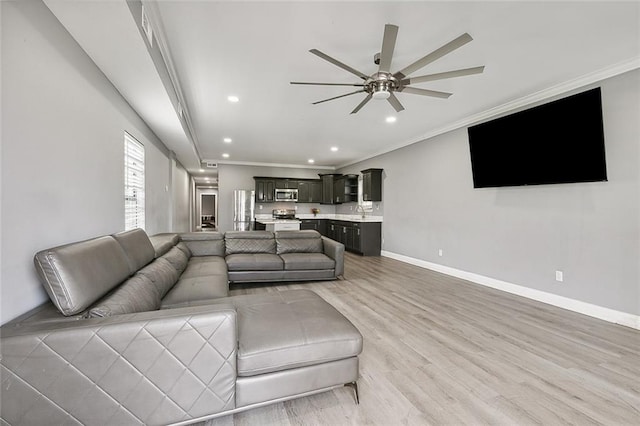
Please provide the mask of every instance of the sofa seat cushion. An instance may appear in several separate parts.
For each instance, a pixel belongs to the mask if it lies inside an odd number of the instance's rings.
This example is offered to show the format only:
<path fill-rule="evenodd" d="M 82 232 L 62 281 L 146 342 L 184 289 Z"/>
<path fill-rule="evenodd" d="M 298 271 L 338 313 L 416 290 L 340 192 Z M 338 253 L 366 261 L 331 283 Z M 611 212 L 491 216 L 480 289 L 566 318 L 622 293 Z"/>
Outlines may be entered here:
<path fill-rule="evenodd" d="M 220 275 L 227 276 L 227 265 L 224 258 L 216 256 L 203 256 L 201 257 L 192 257 L 189 261 L 188 265 L 182 274 L 180 278 L 204 277 L 214 275 Z"/>
<path fill-rule="evenodd" d="M 243 295 L 219 299 L 232 304 L 237 308 L 239 348 L 237 358 L 238 376 L 251 376 L 323 363 L 357 356 L 362 350 L 362 336 L 353 324 L 332 306 L 310 290 L 286 290 L 275 294 Z"/>
<path fill-rule="evenodd" d="M 284 263 L 284 270 L 326 270 L 335 268 L 335 261 L 323 253 L 288 253 L 280 255 Z"/>
<path fill-rule="evenodd" d="M 226 297 L 228 296 L 228 280 L 226 275 L 214 275 L 198 277 L 185 278 L 181 278 L 162 300 L 161 305 L 162 309 L 190 306 L 194 304 L 203 304 L 204 301 Z"/>
<path fill-rule="evenodd" d="M 275 254 L 261 253 L 243 253 L 228 255 L 225 259 L 229 271 L 262 271 L 283 270 L 283 262 L 280 256 Z"/>

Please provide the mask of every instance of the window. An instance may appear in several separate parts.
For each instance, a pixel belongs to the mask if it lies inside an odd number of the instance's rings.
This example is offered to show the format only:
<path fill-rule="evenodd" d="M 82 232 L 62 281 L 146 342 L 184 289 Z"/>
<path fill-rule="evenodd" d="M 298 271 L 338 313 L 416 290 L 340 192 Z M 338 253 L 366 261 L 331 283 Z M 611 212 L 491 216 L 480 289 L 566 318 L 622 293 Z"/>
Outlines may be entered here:
<path fill-rule="evenodd" d="M 137 228 L 145 229 L 145 184 L 144 167 L 145 163 L 144 146 L 125 131 L 124 138 L 124 176 L 125 186 L 124 190 L 125 208 L 125 230 Z"/>

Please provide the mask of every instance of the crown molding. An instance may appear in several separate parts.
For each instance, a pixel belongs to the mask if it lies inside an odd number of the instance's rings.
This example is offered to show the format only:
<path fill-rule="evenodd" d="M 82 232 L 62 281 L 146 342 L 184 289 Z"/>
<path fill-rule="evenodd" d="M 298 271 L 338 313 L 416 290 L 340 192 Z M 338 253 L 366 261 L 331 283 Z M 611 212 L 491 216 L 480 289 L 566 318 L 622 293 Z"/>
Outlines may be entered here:
<path fill-rule="evenodd" d="M 534 93 L 470 116 L 428 132 L 420 136 L 406 141 L 391 145 L 385 149 L 362 158 L 338 165 L 335 169 L 340 169 L 396 150 L 416 143 L 424 141 L 445 133 L 492 119 L 505 114 L 563 94 L 607 79 L 640 68 L 640 55 L 602 69 Z"/>
<path fill-rule="evenodd" d="M 279 163 L 257 162 L 240 161 L 222 160 L 210 160 L 201 160 L 204 162 L 214 162 L 218 164 L 234 165 L 247 166 L 270 167 L 291 168 L 303 169 L 326 170 L 334 170 L 337 168 L 334 166 L 302 165 L 296 164 Z"/>

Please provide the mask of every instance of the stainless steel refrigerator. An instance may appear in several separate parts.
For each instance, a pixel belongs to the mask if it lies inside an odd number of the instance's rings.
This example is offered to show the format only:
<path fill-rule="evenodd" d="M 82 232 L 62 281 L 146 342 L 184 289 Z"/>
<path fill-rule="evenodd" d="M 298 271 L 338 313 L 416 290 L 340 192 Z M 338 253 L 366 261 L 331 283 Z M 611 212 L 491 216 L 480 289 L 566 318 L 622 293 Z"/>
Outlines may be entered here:
<path fill-rule="evenodd" d="M 255 203 L 254 196 L 256 191 L 250 190 L 234 190 L 234 207 L 233 226 L 233 230 L 244 231 L 253 230 L 255 217 L 254 215 Z"/>

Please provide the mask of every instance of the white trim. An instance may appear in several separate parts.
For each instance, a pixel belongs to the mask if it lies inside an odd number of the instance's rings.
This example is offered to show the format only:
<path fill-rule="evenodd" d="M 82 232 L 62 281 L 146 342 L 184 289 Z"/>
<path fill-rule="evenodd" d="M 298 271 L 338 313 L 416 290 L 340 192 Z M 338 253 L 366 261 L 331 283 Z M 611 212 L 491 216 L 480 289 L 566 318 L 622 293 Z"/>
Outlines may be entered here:
<path fill-rule="evenodd" d="M 333 166 L 304 165 L 296 164 L 279 163 L 257 162 L 239 161 L 225 160 L 221 160 L 203 159 L 202 162 L 215 162 L 219 164 L 252 166 L 269 167 L 291 168 L 308 169 L 335 170 L 336 168 Z"/>
<path fill-rule="evenodd" d="M 514 284 L 496 279 L 438 264 L 383 250 L 380 255 L 420 267 L 442 273 L 488 287 L 514 294 L 582 314 L 617 324 L 640 330 L 640 316 L 615 310 L 562 296 Z"/>
<path fill-rule="evenodd" d="M 548 88 L 467 117 L 455 122 L 433 130 L 421 136 L 413 138 L 403 142 L 388 145 L 385 149 L 359 159 L 347 162 L 336 167 L 340 169 L 399 149 L 437 136 L 458 129 L 476 124 L 481 122 L 551 98 L 624 73 L 640 68 L 640 57 L 635 57 L 625 61 Z"/>

